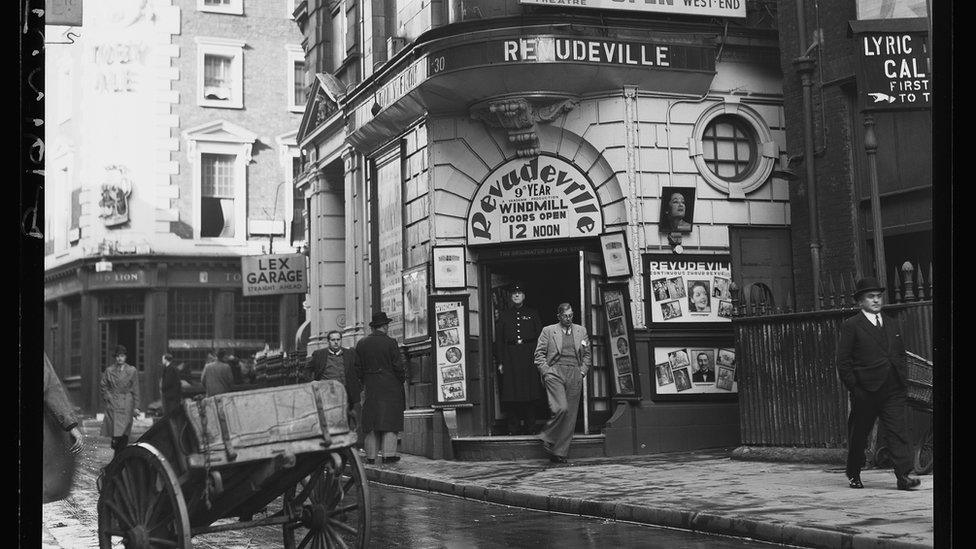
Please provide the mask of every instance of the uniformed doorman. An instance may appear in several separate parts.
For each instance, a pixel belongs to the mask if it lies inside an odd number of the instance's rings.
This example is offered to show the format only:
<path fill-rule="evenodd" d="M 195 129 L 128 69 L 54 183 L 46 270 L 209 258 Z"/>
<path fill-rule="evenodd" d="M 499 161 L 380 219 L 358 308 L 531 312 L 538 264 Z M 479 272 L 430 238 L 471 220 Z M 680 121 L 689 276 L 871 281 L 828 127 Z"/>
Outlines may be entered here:
<path fill-rule="evenodd" d="M 494 353 L 498 371 L 501 375 L 500 398 L 507 422 L 509 434 L 534 434 L 535 429 L 536 410 L 544 394 L 539 375 L 534 363 L 533 355 L 539 333 L 542 327 L 537 310 L 524 306 L 525 292 L 521 285 L 516 284 L 511 287 L 510 294 L 511 308 L 501 311 L 495 327 Z"/>

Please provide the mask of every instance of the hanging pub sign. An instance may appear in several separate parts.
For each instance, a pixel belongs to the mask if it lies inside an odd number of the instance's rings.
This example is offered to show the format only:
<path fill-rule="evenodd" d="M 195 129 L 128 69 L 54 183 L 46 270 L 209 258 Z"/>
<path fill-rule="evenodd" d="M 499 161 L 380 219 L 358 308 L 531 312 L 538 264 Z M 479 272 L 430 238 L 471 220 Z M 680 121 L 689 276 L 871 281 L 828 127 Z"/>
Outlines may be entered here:
<path fill-rule="evenodd" d="M 655 396 L 670 395 L 733 394 L 738 393 L 736 368 L 735 351 L 734 347 L 714 347 L 699 345 L 674 347 L 656 347 L 653 351 L 653 367 L 655 375 Z"/>
<path fill-rule="evenodd" d="M 436 368 L 436 398 L 438 404 L 453 404 L 467 401 L 466 372 L 466 355 L 468 295 L 441 295 L 431 296 L 429 302 L 429 320 L 433 343 Z"/>
<path fill-rule="evenodd" d="M 599 236 L 603 231 L 602 210 L 593 184 L 579 168 L 560 158 L 549 155 L 540 155 L 527 160 L 519 158 L 507 161 L 496 168 L 483 180 L 474 197 L 467 218 L 467 237 L 469 245 Z"/>
<path fill-rule="evenodd" d="M 307 293 L 308 289 L 306 275 L 306 257 L 302 254 L 283 254 L 273 255 L 242 256 L 241 263 L 242 293 L 244 297 L 267 295 L 299 293 Z"/>
<path fill-rule="evenodd" d="M 850 25 L 855 36 L 857 69 L 856 76 L 859 106 L 862 111 L 892 111 L 930 109 L 932 100 L 931 74 L 927 46 L 927 24 L 925 18 L 852 21 Z"/>
<path fill-rule="evenodd" d="M 603 309 L 607 325 L 608 348 L 613 373 L 614 389 L 614 398 L 627 399 L 639 399 L 640 395 L 639 381 L 630 308 L 630 297 L 627 283 L 601 284 Z"/>
<path fill-rule="evenodd" d="M 730 293 L 731 275 L 731 259 L 729 255 L 712 255 L 644 254 L 644 263 L 646 304 L 649 310 L 647 314 L 653 323 L 677 324 L 682 323 L 707 323 L 730 322 L 734 309 Z"/>

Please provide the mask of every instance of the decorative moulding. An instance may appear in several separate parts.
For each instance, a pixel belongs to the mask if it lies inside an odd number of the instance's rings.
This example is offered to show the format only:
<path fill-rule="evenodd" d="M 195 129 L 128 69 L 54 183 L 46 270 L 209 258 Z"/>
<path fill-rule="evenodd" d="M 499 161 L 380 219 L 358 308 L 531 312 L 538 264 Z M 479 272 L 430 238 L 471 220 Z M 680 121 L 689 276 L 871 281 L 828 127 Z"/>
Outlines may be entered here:
<path fill-rule="evenodd" d="M 508 134 L 508 139 L 515 151 L 517 157 L 530 157 L 539 155 L 538 123 L 549 123 L 558 116 L 575 108 L 579 102 L 579 98 L 572 96 L 543 94 L 500 97 L 477 103 L 470 108 L 470 115 L 472 119 L 480 120 L 489 127 L 505 130 Z"/>

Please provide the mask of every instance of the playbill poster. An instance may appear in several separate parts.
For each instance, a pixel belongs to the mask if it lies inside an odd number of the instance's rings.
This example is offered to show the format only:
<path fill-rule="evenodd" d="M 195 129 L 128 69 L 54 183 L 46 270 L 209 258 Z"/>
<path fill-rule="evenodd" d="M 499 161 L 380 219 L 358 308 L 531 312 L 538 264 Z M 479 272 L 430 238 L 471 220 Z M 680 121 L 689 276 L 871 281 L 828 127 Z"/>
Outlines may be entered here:
<path fill-rule="evenodd" d="M 631 351 L 633 347 L 630 342 L 631 334 L 626 313 L 629 306 L 623 292 L 619 289 L 604 288 L 603 292 L 604 310 L 608 324 L 609 348 L 611 355 L 616 395 L 625 396 L 636 396 L 636 388 L 633 356 Z"/>
<path fill-rule="evenodd" d="M 731 264 L 729 255 L 648 256 L 644 257 L 647 285 L 645 289 L 649 304 L 651 321 L 655 323 L 729 322 L 733 312 L 733 304 L 730 290 L 731 278 Z"/>
<path fill-rule="evenodd" d="M 439 403 L 461 402 L 466 400 L 465 342 L 466 338 L 465 308 L 463 302 L 459 300 L 435 302 L 433 307 L 436 336 L 434 341 L 437 370 L 437 399 Z"/>
<path fill-rule="evenodd" d="M 656 389 L 656 394 L 700 394 L 704 393 L 719 394 L 737 393 L 737 382 L 735 352 L 735 348 L 711 348 L 700 346 L 688 346 L 686 347 L 660 347 L 654 349 L 654 365 Z"/>

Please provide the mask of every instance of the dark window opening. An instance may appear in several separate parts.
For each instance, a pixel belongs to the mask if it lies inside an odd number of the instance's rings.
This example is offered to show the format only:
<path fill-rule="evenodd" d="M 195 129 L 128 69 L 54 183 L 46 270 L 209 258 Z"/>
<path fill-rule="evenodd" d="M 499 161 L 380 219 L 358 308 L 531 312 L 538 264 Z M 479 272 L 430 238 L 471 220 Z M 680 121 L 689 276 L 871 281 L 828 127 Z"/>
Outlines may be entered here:
<path fill-rule="evenodd" d="M 751 174 L 755 166 L 757 157 L 756 134 L 750 125 L 742 119 L 734 115 L 721 115 L 716 117 L 707 125 L 702 138 L 702 152 L 703 158 L 710 171 L 719 177 L 728 181 L 739 181 Z"/>

